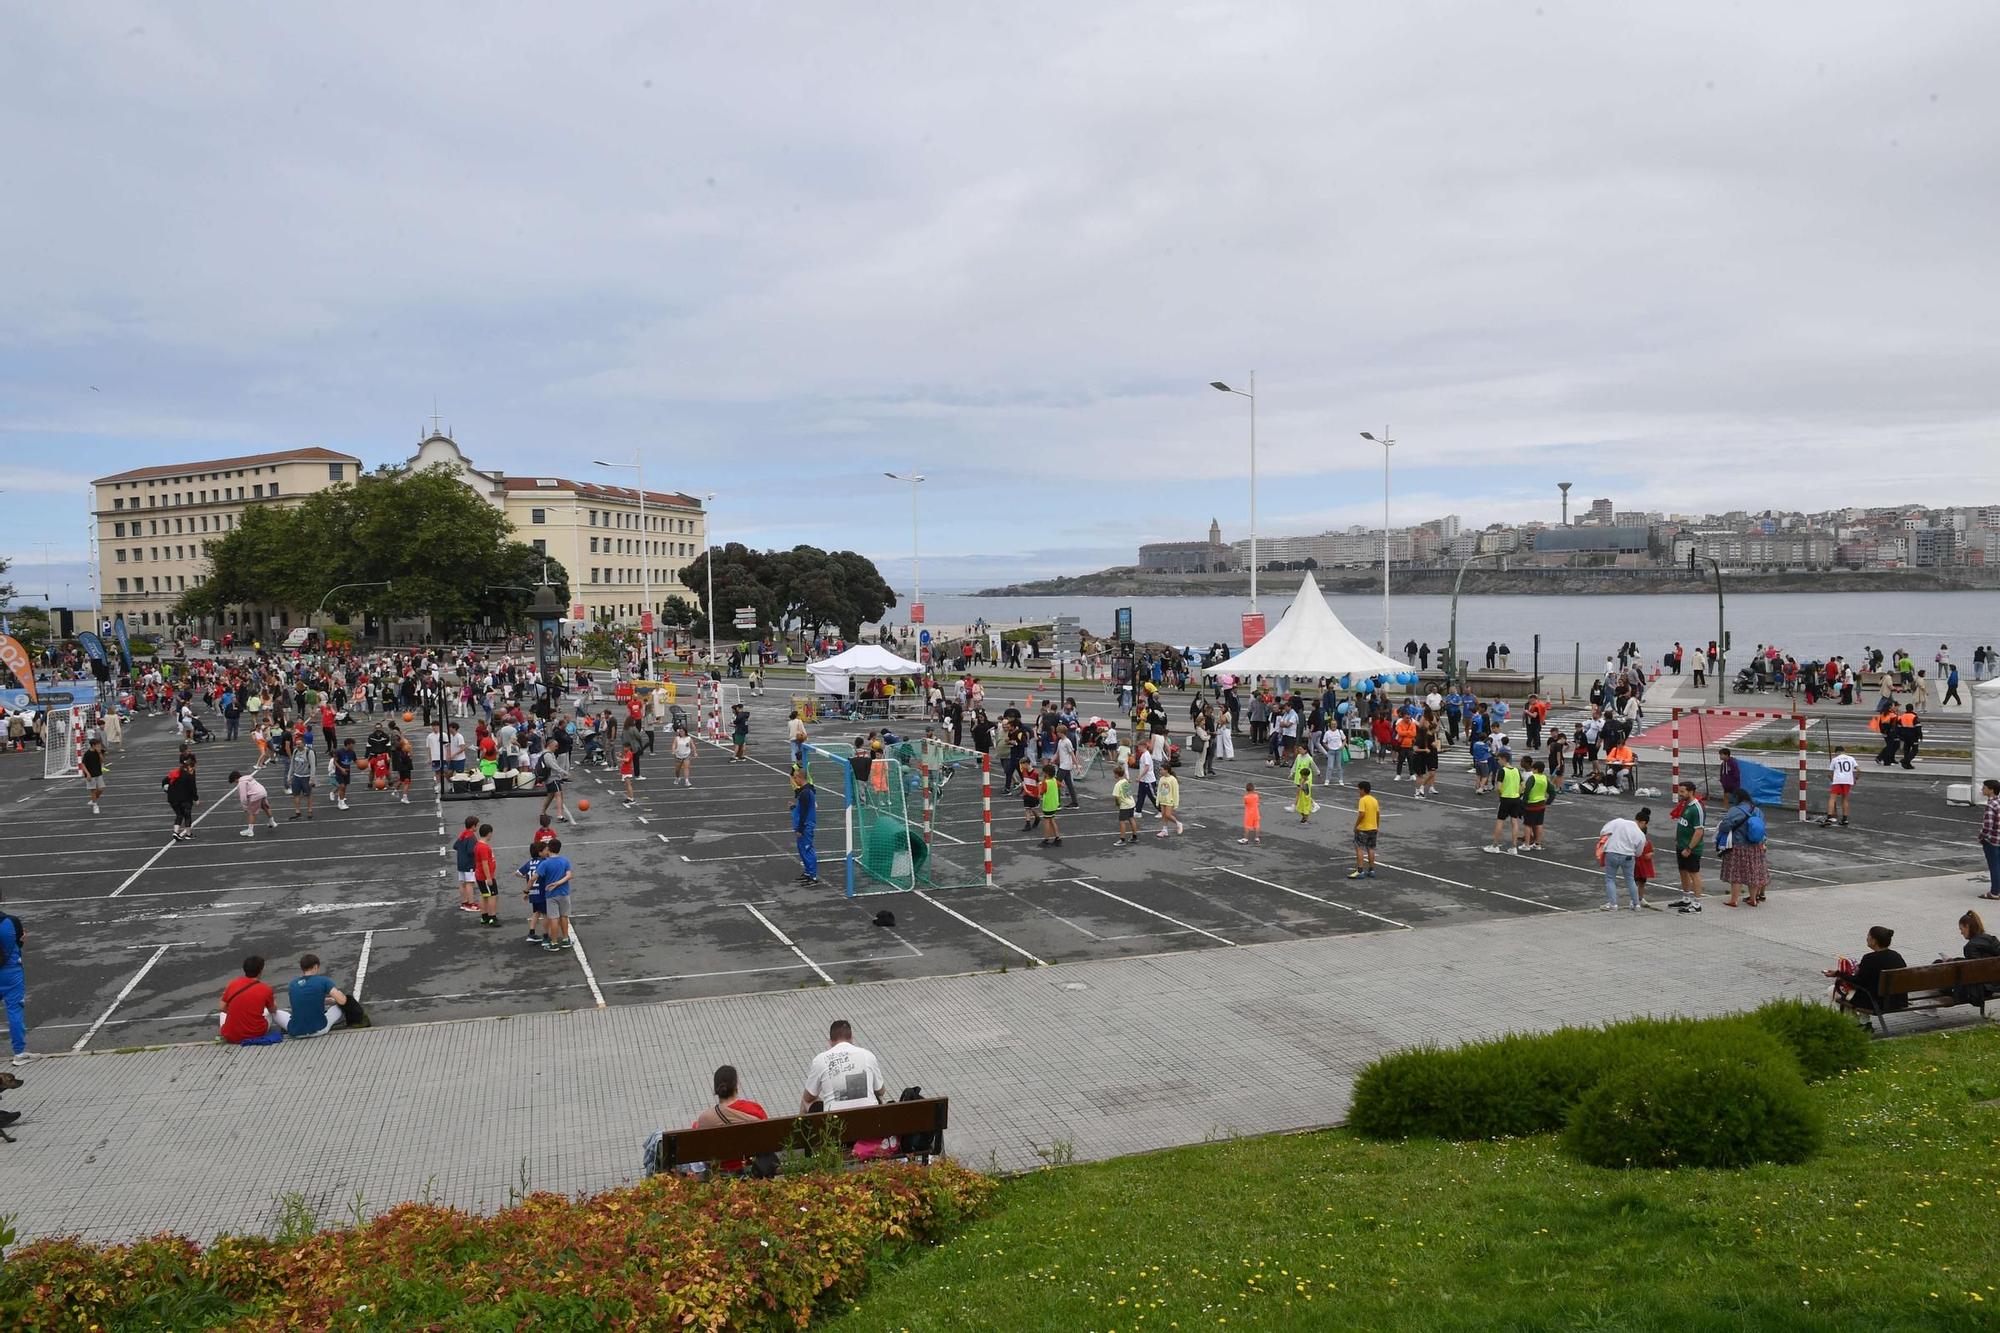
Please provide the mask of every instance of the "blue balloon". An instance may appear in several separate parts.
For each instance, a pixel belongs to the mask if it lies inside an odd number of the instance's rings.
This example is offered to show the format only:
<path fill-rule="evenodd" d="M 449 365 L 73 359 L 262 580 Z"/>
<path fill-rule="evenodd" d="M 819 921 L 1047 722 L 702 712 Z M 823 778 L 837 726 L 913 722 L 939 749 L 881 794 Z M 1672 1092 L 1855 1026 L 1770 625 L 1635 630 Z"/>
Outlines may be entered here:
<path fill-rule="evenodd" d="M 1352 688 L 1351 675 L 1342 675 L 1339 679 L 1338 683 L 1341 689 L 1346 689 Z"/>
<path fill-rule="evenodd" d="M 1357 687 L 1358 692 L 1365 694 L 1371 693 L 1373 689 L 1373 682 L 1369 680 L 1362 680 Z"/>

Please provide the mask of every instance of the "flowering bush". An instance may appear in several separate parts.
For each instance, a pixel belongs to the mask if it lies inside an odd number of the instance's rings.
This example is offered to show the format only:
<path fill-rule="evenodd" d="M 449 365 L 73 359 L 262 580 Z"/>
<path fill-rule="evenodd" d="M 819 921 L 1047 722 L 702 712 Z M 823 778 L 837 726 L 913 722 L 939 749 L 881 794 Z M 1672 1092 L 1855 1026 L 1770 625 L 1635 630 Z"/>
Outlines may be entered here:
<path fill-rule="evenodd" d="M 11 1330 L 176 1329 L 548 1329 L 665 1328 L 708 1330 L 803 1328 L 823 1299 L 851 1297 L 865 1281 L 870 1260 L 886 1250 L 938 1240 L 976 1212 L 995 1188 L 989 1179 L 947 1162 L 926 1167 L 884 1163 L 856 1172 L 715 1184 L 665 1176 L 581 1200 L 540 1192 L 489 1218 L 426 1203 L 399 1205 L 360 1227 L 319 1232 L 290 1245 L 260 1237 L 222 1237 L 204 1249 L 179 1236 L 161 1235 L 127 1245 L 98 1246 L 70 1238 L 34 1242 L 8 1255 L 0 1273 L 0 1327 Z"/>

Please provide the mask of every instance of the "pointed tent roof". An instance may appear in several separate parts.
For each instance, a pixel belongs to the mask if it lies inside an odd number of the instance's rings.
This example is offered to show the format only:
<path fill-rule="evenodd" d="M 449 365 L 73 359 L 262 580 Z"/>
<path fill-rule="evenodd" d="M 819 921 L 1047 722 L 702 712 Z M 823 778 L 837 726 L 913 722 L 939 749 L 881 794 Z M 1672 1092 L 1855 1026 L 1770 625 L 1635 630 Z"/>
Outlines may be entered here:
<path fill-rule="evenodd" d="M 1275 627 L 1258 642 L 1237 655 L 1203 670 L 1207 675 L 1228 674 L 1239 676 L 1343 676 L 1394 675 L 1412 670 L 1408 665 L 1369 647 L 1350 632 L 1329 607 L 1311 571 L 1305 572 L 1294 600 Z"/>

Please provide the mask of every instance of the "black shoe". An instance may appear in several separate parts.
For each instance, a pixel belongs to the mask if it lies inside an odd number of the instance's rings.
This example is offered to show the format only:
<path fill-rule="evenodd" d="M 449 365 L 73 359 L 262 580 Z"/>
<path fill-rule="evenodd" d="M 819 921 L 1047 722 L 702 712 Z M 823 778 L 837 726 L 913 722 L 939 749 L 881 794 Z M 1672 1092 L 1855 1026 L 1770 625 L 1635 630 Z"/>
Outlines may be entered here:
<path fill-rule="evenodd" d="M 13 1125 L 21 1119 L 23 1113 L 15 1111 L 0 1111 L 0 1129 L 4 1129 Z"/>

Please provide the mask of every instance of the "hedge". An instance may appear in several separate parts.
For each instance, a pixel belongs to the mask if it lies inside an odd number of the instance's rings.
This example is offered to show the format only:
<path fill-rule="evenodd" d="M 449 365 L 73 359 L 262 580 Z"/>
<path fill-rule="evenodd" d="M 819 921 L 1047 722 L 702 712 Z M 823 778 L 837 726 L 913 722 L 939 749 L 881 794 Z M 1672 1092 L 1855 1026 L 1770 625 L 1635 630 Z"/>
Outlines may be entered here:
<path fill-rule="evenodd" d="M 1364 1069 L 1356 1084 L 1347 1124 L 1363 1136 L 1381 1139 L 1433 1137 L 1457 1141 L 1500 1138 L 1564 1130 L 1579 1102 L 1613 1075 L 1631 1067 L 1673 1059 L 1709 1068 L 1727 1059 L 1757 1068 L 1770 1067 L 1797 1080 L 1816 1081 L 1865 1062 L 1869 1039 L 1852 1021 L 1824 1006 L 1780 1000 L 1747 1014 L 1715 1018 L 1633 1019 L 1599 1028 L 1564 1028 L 1543 1034 L 1514 1034 L 1450 1048 L 1422 1047 L 1382 1056 Z"/>
<path fill-rule="evenodd" d="M 28 1333 L 58 1329 L 170 1328 L 252 1330 L 346 1327 L 470 1330 L 665 1327 L 704 1329 L 798 1329 L 824 1302 L 858 1292 L 874 1257 L 909 1244 L 935 1242 L 982 1207 L 995 1185 L 988 1178 L 942 1161 L 927 1168 L 886 1163 L 853 1172 L 710 1184 L 667 1175 L 581 1200 L 540 1192 L 491 1217 L 424 1203 L 398 1206 L 358 1227 L 312 1233 L 287 1241 L 255 1236 L 222 1237 L 206 1247 L 167 1233 L 128 1245 L 97 1245 L 70 1238 L 36 1241 L 9 1253 L 0 1269 L 0 1328 Z"/>
<path fill-rule="evenodd" d="M 1823 1140 L 1824 1121 L 1795 1065 L 1742 1059 L 1719 1047 L 1698 1055 L 1674 1053 L 1617 1069 L 1583 1095 L 1571 1111 L 1563 1139 L 1564 1147 L 1584 1163 L 1608 1168 L 1743 1167 L 1759 1162 L 1798 1163 L 1810 1156 Z"/>

